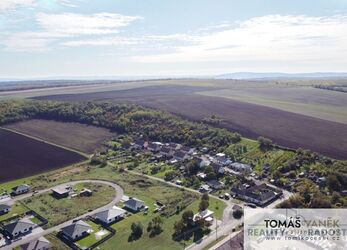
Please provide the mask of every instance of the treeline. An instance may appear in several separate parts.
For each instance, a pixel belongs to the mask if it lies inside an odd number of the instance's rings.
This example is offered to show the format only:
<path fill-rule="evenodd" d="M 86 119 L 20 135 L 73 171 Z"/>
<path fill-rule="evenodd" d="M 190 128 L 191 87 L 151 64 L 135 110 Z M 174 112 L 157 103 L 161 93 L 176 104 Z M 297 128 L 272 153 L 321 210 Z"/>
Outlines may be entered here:
<path fill-rule="evenodd" d="M 321 89 L 334 91 L 343 92 L 347 93 L 347 85 L 316 85 L 313 87 Z"/>
<path fill-rule="evenodd" d="M 71 103 L 47 101 L 25 100 L 0 101 L 0 125 L 31 119 L 46 119 L 69 122 L 78 122 L 107 128 L 119 133 L 136 133 L 141 134 L 148 139 L 169 142 L 177 142 L 196 147 L 207 146 L 211 149 L 219 149 L 241 140 L 241 136 L 237 133 L 233 133 L 225 129 L 214 128 L 206 124 L 190 122 L 177 117 L 166 112 L 149 109 L 135 105 L 118 104 L 95 102 Z"/>

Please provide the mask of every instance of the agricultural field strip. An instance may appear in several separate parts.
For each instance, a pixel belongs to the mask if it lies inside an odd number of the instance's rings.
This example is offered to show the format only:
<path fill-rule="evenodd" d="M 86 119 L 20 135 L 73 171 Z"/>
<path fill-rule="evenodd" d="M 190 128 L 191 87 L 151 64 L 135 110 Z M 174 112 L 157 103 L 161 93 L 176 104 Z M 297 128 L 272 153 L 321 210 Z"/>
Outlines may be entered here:
<path fill-rule="evenodd" d="M 37 141 L 39 141 L 50 145 L 64 149 L 70 151 L 74 152 L 83 156 L 87 158 L 88 159 L 92 156 L 80 151 L 64 146 L 57 144 L 56 143 L 45 140 L 42 139 L 25 133 L 20 132 L 16 130 L 10 128 L 0 127 L 0 129 L 4 130 L 21 135 Z"/>
<path fill-rule="evenodd" d="M 50 228 L 41 232 L 17 241 L 12 244 L 0 249 L 12 249 L 16 247 L 29 242 L 39 237 L 58 231 L 62 228 L 71 224 L 74 220 L 83 218 L 113 207 L 115 204 L 119 202 L 124 194 L 124 190 L 118 185 L 112 182 L 103 180 L 80 180 L 78 181 L 73 181 L 65 183 L 67 185 L 73 185 L 82 183 L 86 183 L 103 184 L 108 185 L 114 188 L 116 192 L 116 195 L 114 199 L 106 205 L 89 212 L 70 220 L 56 226 Z M 32 196 L 34 193 L 27 193 L 29 194 L 22 195 L 13 199 L 13 202 L 21 200 Z M 39 191 L 36 195 L 45 193 L 50 191 L 52 188 L 48 188 Z M 57 186 L 64 185 L 64 184 L 61 184 Z"/>

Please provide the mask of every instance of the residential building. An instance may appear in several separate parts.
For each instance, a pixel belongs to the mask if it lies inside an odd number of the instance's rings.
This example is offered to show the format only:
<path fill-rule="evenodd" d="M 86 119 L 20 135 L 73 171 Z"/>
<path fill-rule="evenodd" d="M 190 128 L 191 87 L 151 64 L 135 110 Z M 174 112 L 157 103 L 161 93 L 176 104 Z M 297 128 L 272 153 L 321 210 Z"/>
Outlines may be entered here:
<path fill-rule="evenodd" d="M 50 243 L 46 238 L 42 237 L 39 238 L 23 245 L 21 245 L 21 249 L 24 250 L 46 250 L 50 249 Z"/>
<path fill-rule="evenodd" d="M 79 195 L 82 197 L 87 197 L 92 196 L 92 191 L 90 189 L 84 188 L 80 191 Z"/>
<path fill-rule="evenodd" d="M 23 194 L 29 192 L 30 186 L 26 184 L 23 184 L 12 188 L 12 194 L 17 195 Z"/>
<path fill-rule="evenodd" d="M 145 203 L 141 200 L 134 198 L 130 197 L 129 200 L 127 200 L 124 204 L 124 206 L 125 208 L 130 210 L 134 212 L 138 212 L 139 211 L 145 207 Z"/>
<path fill-rule="evenodd" d="M 71 186 L 63 185 L 65 186 L 59 186 L 51 189 L 52 193 L 53 196 L 58 199 L 64 198 L 68 197 L 71 190 Z"/>
<path fill-rule="evenodd" d="M 182 161 L 187 159 L 189 157 L 188 154 L 183 151 L 176 151 L 173 156 L 175 160 L 176 159 L 178 161 Z"/>
<path fill-rule="evenodd" d="M 161 154 L 167 157 L 172 157 L 174 153 L 174 150 L 171 148 L 167 146 L 163 146 L 160 151 Z"/>
<path fill-rule="evenodd" d="M 193 221 L 204 220 L 209 223 L 210 223 L 214 220 L 213 219 L 214 212 L 210 210 L 206 209 L 206 210 L 200 212 L 194 215 L 193 220 Z"/>
<path fill-rule="evenodd" d="M 12 207 L 6 204 L 0 204 L 0 215 L 4 214 L 9 212 L 11 208 Z"/>
<path fill-rule="evenodd" d="M 236 171 L 240 172 L 244 172 L 248 173 L 252 172 L 252 169 L 250 165 L 236 162 L 229 164 L 229 167 L 235 170 Z"/>
<path fill-rule="evenodd" d="M 95 213 L 95 218 L 102 222 L 102 223 L 109 224 L 110 224 L 123 218 L 126 212 L 125 210 L 116 206 L 113 207 L 113 208 L 106 210 L 103 211 L 96 214 Z"/>
<path fill-rule="evenodd" d="M 216 180 L 211 180 L 207 182 L 207 185 L 211 188 L 215 190 L 218 190 L 223 188 L 224 186 L 222 183 Z"/>
<path fill-rule="evenodd" d="M 203 185 L 201 185 L 199 189 L 199 192 L 204 193 L 209 193 L 211 191 L 209 186 L 205 184 Z"/>
<path fill-rule="evenodd" d="M 17 238 L 20 236 L 31 232 L 37 225 L 28 219 L 26 218 L 24 218 L 8 224 L 3 227 L 5 234 L 7 234 L 11 239 Z"/>
<path fill-rule="evenodd" d="M 218 163 L 213 162 L 210 166 L 211 166 L 216 174 L 224 174 L 225 171 L 224 166 Z"/>
<path fill-rule="evenodd" d="M 75 241 L 82 238 L 86 236 L 90 233 L 92 229 L 90 225 L 89 225 L 85 222 L 81 220 L 80 220 L 76 222 L 63 228 L 62 229 L 61 231 L 65 237 L 72 241 Z"/>
<path fill-rule="evenodd" d="M 265 184 L 260 184 L 262 185 L 256 185 L 248 187 L 234 188 L 231 189 L 231 192 L 239 198 L 244 200 L 245 201 L 256 204 L 257 205 L 263 207 L 280 197 L 283 193 L 282 190 L 280 190 Z"/>

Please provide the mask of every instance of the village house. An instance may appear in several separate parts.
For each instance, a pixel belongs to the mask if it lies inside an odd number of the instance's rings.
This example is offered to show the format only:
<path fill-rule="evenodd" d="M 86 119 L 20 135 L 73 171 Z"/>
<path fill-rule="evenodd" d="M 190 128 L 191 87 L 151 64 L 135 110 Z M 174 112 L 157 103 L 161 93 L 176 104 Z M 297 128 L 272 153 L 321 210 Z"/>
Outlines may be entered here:
<path fill-rule="evenodd" d="M 234 195 L 243 200 L 254 204 L 263 207 L 280 197 L 283 193 L 281 190 L 271 187 L 265 184 L 260 184 L 262 185 L 255 185 L 246 187 L 244 186 L 240 188 L 232 188 L 231 191 Z"/>
<path fill-rule="evenodd" d="M 46 250 L 50 249 L 50 243 L 46 238 L 42 237 L 39 238 L 34 240 L 30 242 L 23 245 L 21 245 L 21 249 L 24 250 Z"/>
<path fill-rule="evenodd" d="M 149 151 L 154 152 L 159 152 L 162 146 L 162 143 L 158 142 L 149 142 L 147 148 Z"/>
<path fill-rule="evenodd" d="M 186 146 L 182 146 L 180 149 L 180 151 L 184 152 L 184 153 L 189 155 L 193 154 L 195 150 L 193 149 L 195 148 L 191 148 Z"/>
<path fill-rule="evenodd" d="M 214 158 L 214 160 L 215 162 L 224 166 L 226 166 L 232 163 L 232 161 L 228 158 L 226 157 L 224 153 L 218 153 Z"/>
<path fill-rule="evenodd" d="M 203 185 L 201 185 L 199 189 L 199 192 L 204 193 L 209 193 L 211 191 L 209 186 L 205 184 Z"/>
<path fill-rule="evenodd" d="M 30 186 L 26 184 L 23 184 L 12 188 L 12 194 L 14 195 L 18 195 L 23 194 L 29 192 Z"/>
<path fill-rule="evenodd" d="M 146 149 L 148 145 L 148 142 L 142 139 L 138 139 L 136 140 L 135 140 L 132 146 L 133 148 L 138 149 Z"/>
<path fill-rule="evenodd" d="M 134 212 L 138 212 L 145 207 L 145 203 L 141 200 L 134 198 L 131 197 L 124 203 L 124 207 L 129 210 Z"/>
<path fill-rule="evenodd" d="M 75 241 L 82 238 L 86 236 L 90 233 L 92 229 L 90 225 L 89 225 L 85 222 L 81 220 L 80 220 L 76 222 L 63 228 L 62 229 L 61 231 L 64 236 L 71 241 Z"/>
<path fill-rule="evenodd" d="M 105 224 L 110 224 L 123 218 L 124 218 L 126 211 L 123 209 L 116 206 L 115 206 L 110 209 L 102 211 L 96 214 L 95 213 L 95 218 Z"/>
<path fill-rule="evenodd" d="M 252 171 L 252 169 L 250 165 L 236 162 L 229 164 L 229 167 L 238 172 L 242 172 L 251 173 Z"/>
<path fill-rule="evenodd" d="M 201 180 L 204 180 L 205 179 L 207 175 L 205 173 L 201 172 L 199 172 L 199 174 L 198 172 L 196 176 Z"/>
<path fill-rule="evenodd" d="M 182 161 L 188 159 L 189 155 L 188 157 L 188 154 L 183 151 L 176 151 L 173 156 L 175 160 L 176 159 L 178 161 Z"/>
<path fill-rule="evenodd" d="M 215 190 L 219 190 L 223 188 L 224 186 L 222 183 L 216 180 L 211 180 L 207 182 L 207 185 L 211 188 Z"/>
<path fill-rule="evenodd" d="M 173 150 L 178 150 L 183 146 L 180 144 L 174 143 L 170 142 L 172 143 L 168 143 L 165 145 Z"/>
<path fill-rule="evenodd" d="M 2 215 L 9 212 L 11 208 L 12 207 L 6 204 L 0 204 L 0 215 Z"/>
<path fill-rule="evenodd" d="M 52 193 L 53 196 L 58 199 L 64 198 L 68 197 L 71 190 L 71 186 L 65 185 L 63 186 L 61 186 L 55 187 L 51 189 Z"/>
<path fill-rule="evenodd" d="M 31 232 L 37 225 L 28 219 L 26 218 L 24 218 L 8 224 L 3 227 L 5 234 L 9 236 L 12 239 L 18 238 L 18 237 Z"/>
<path fill-rule="evenodd" d="M 205 168 L 205 167 L 210 165 L 211 162 L 210 161 L 207 157 L 203 156 L 199 156 L 201 157 L 194 157 L 193 159 L 196 161 L 200 168 Z"/>
<path fill-rule="evenodd" d="M 214 162 L 209 166 L 211 166 L 216 174 L 224 174 L 225 170 L 224 166 L 220 164 Z"/>
<path fill-rule="evenodd" d="M 206 222 L 210 224 L 213 222 L 213 218 L 214 212 L 210 210 L 206 209 L 206 210 L 200 212 L 194 215 L 193 220 L 194 221 L 204 220 Z"/>
<path fill-rule="evenodd" d="M 175 151 L 171 148 L 167 146 L 163 146 L 160 151 L 160 153 L 164 156 L 168 158 L 173 156 L 173 155 Z"/>

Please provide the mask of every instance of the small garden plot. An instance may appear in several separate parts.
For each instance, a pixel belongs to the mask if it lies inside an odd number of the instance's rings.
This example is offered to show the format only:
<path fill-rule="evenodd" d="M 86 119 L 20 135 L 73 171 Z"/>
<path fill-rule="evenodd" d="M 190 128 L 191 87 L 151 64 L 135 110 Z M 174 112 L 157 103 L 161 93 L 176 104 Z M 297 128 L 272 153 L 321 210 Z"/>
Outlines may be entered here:
<path fill-rule="evenodd" d="M 74 218 L 104 205 L 112 201 L 115 195 L 115 192 L 113 188 L 107 185 L 95 184 L 86 184 L 77 186 L 77 190 L 84 188 L 84 187 L 89 189 L 93 192 L 92 196 L 87 197 L 83 197 L 77 196 L 73 198 L 70 197 L 61 199 L 57 199 L 49 193 L 47 193 L 32 197 L 23 200 L 24 204 L 34 211 L 40 214 L 44 214 L 49 223 L 45 227 L 50 227 L 56 225 Z"/>
<path fill-rule="evenodd" d="M 29 210 L 19 203 L 15 203 L 11 208 L 11 210 L 7 213 L 0 215 L 0 222 L 16 216 L 20 216 L 25 214 L 25 213 L 29 211 Z"/>
<path fill-rule="evenodd" d="M 100 225 L 95 223 L 91 221 L 86 221 L 86 223 L 90 225 L 92 229 L 92 230 L 89 235 L 75 242 L 76 245 L 81 248 L 84 249 L 88 248 L 95 244 L 109 235 L 112 233 Z"/>

